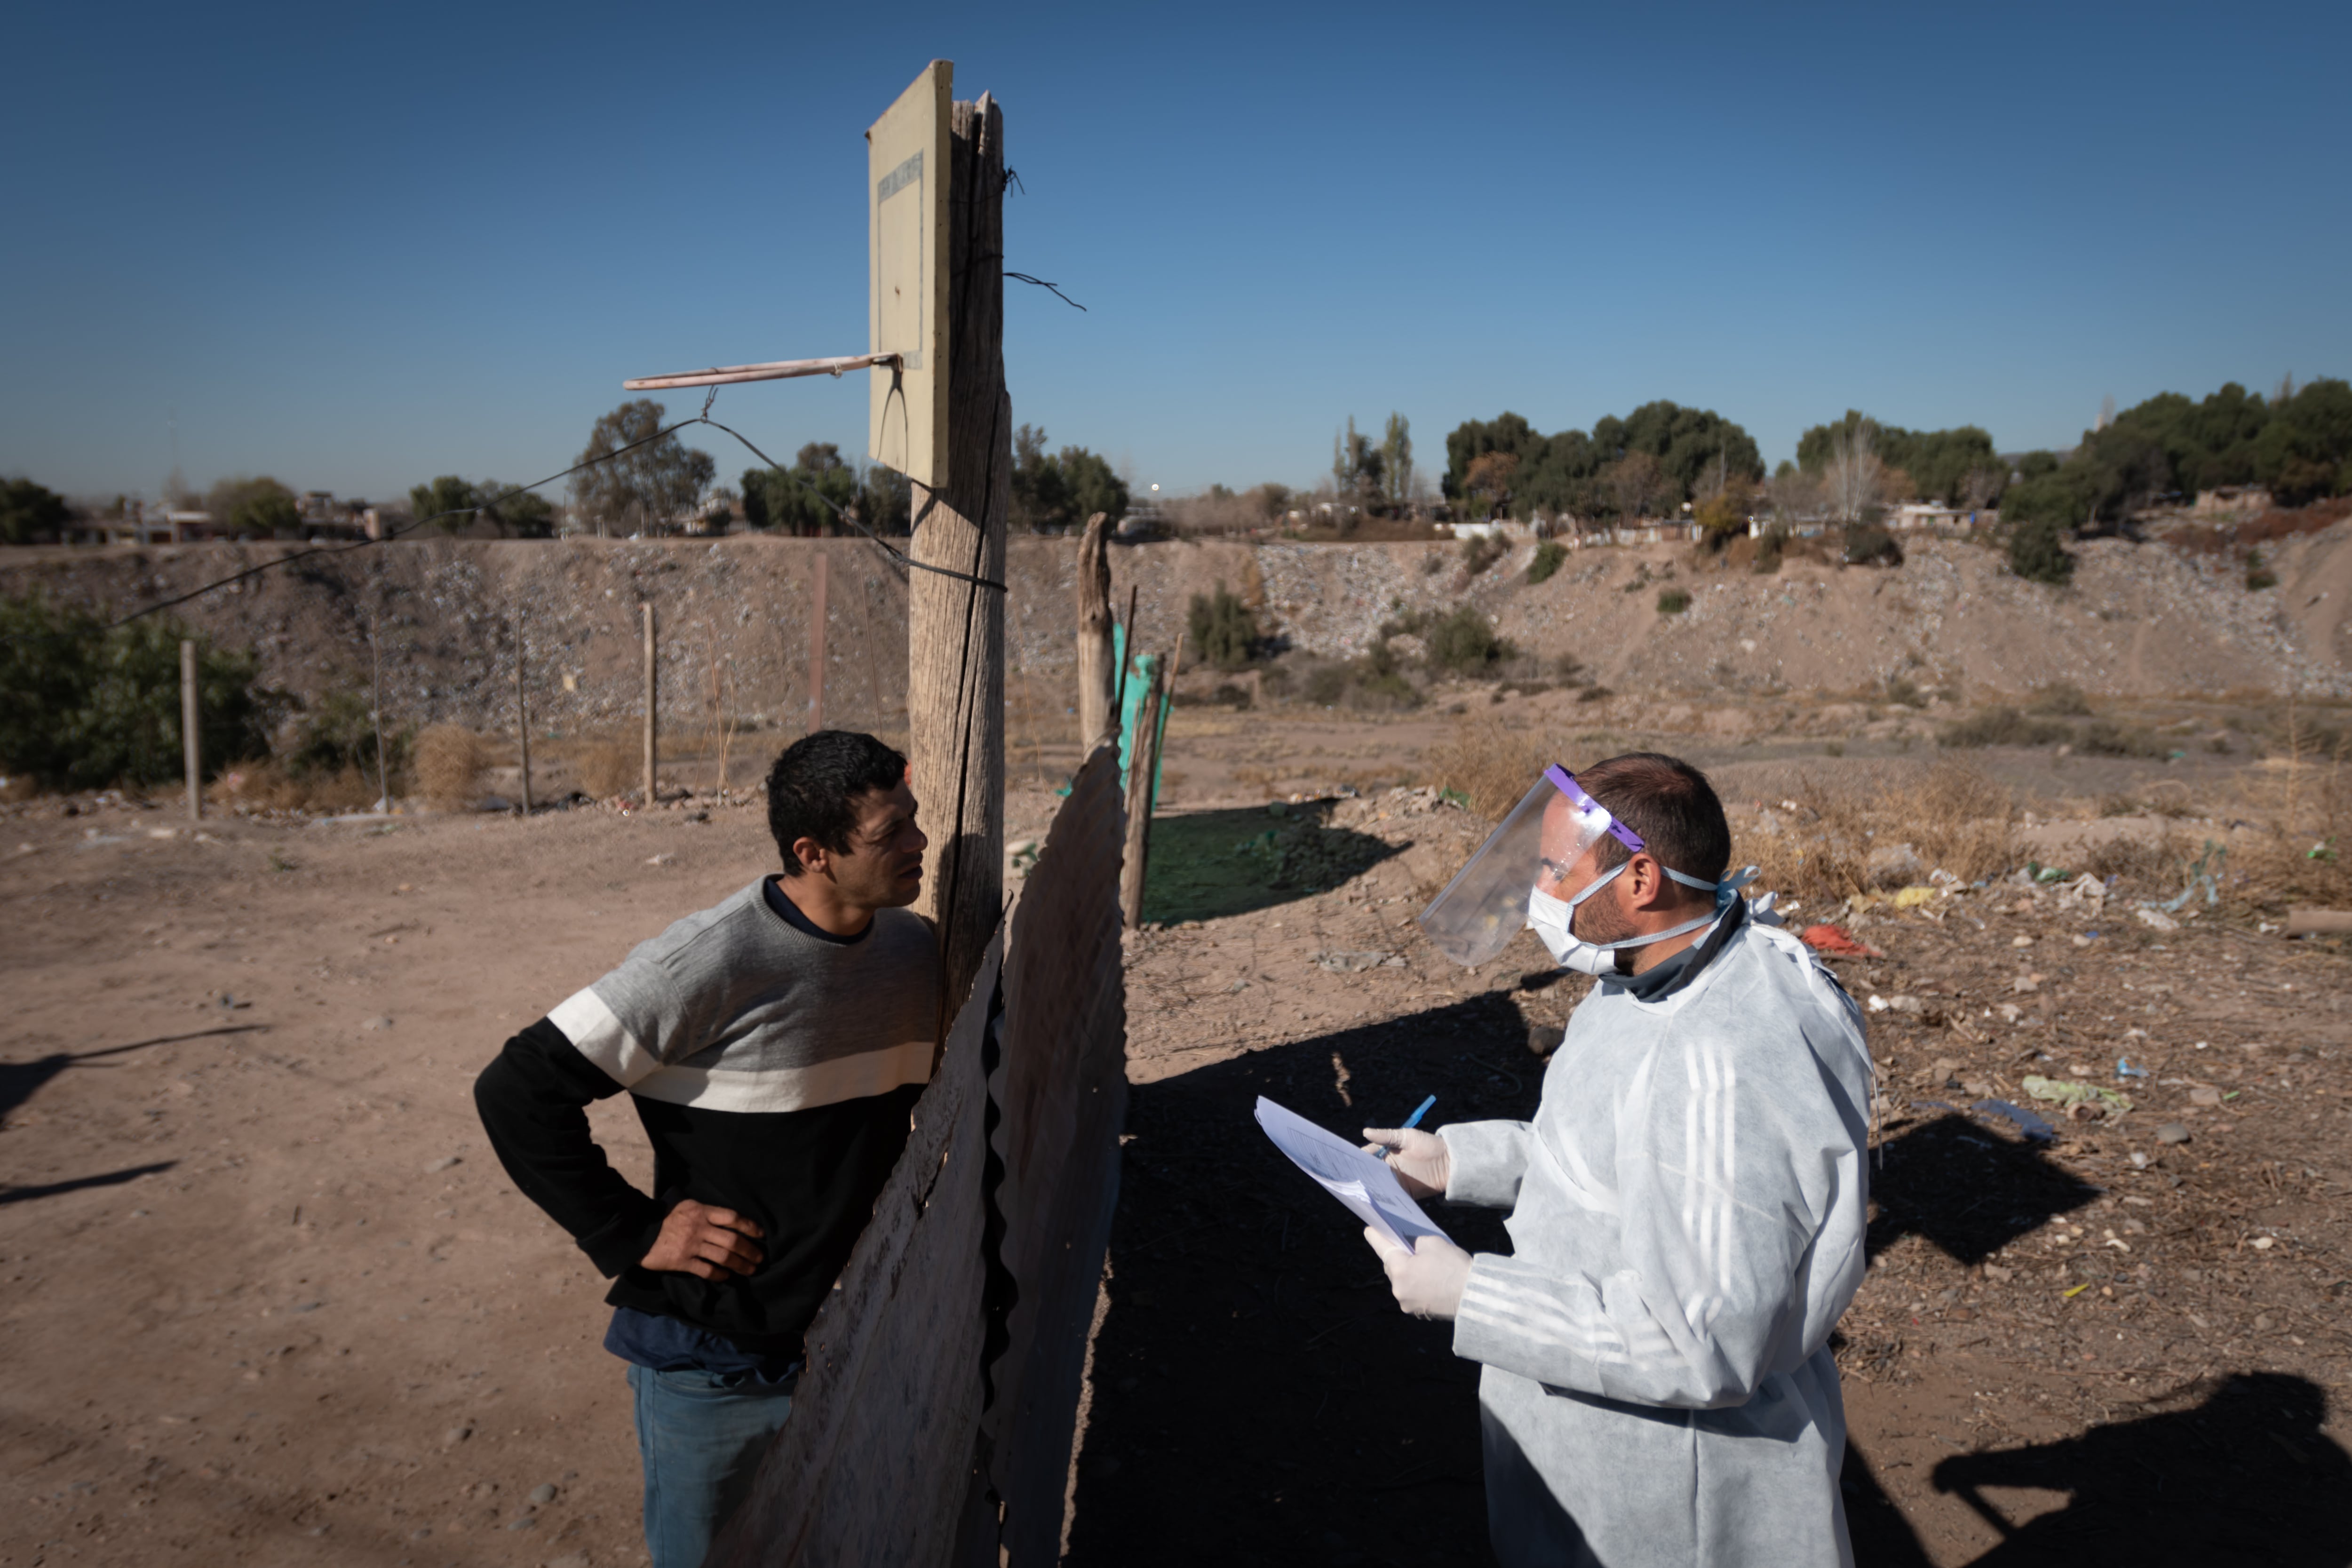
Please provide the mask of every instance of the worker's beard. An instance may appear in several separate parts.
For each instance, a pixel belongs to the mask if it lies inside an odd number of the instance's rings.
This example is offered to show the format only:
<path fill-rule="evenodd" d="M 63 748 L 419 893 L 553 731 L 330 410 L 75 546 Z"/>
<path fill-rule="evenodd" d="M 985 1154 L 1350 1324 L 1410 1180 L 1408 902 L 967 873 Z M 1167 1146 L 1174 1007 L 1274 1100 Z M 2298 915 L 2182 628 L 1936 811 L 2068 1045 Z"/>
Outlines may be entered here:
<path fill-rule="evenodd" d="M 1622 876 L 1602 888 L 1576 908 L 1573 922 L 1573 934 L 1585 943 L 1600 946 L 1639 935 L 1638 931 L 1616 902 L 1616 895 L 1622 883 Z"/>

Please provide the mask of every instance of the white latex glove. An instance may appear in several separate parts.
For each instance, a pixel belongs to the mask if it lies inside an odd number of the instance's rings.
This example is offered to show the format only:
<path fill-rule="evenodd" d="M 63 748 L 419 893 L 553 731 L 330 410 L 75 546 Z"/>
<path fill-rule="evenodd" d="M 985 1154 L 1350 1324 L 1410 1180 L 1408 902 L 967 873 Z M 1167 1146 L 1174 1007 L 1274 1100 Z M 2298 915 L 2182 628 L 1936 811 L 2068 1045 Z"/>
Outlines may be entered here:
<path fill-rule="evenodd" d="M 1420 1236 L 1413 1249 L 1408 1250 L 1381 1232 L 1367 1226 L 1364 1237 L 1381 1257 L 1400 1307 L 1417 1317 L 1452 1321 L 1456 1315 L 1472 1262 L 1471 1254 L 1436 1236 Z"/>
<path fill-rule="evenodd" d="M 1415 1199 L 1444 1196 L 1450 1175 L 1450 1151 L 1442 1138 L 1422 1130 L 1362 1129 L 1362 1135 L 1372 1147 L 1367 1152 L 1384 1156 L 1407 1194 Z"/>

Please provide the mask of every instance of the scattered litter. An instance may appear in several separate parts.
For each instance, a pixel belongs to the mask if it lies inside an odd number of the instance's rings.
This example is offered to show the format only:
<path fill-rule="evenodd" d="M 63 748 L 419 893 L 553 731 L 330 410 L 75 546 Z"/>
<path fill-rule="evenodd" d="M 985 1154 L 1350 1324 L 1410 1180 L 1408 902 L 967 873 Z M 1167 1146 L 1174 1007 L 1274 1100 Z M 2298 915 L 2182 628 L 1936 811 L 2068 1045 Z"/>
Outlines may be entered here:
<path fill-rule="evenodd" d="M 2218 1088 L 2210 1086 L 2196 1086 L 2191 1089 L 2189 1098 L 2192 1105 L 2209 1107 L 2218 1107 L 2222 1101 L 2222 1096 Z"/>
<path fill-rule="evenodd" d="M 2276 1238 L 2267 1236 L 2262 1236 L 2252 1238 L 2249 1244 L 2254 1250 L 2268 1251 L 2274 1244 Z"/>
<path fill-rule="evenodd" d="M 2116 1069 L 2118 1079 L 2145 1079 L 2150 1076 L 2147 1068 L 2131 1066 L 2126 1058 L 2119 1057 Z"/>
<path fill-rule="evenodd" d="M 1836 956 L 1864 956 L 1881 958 L 1886 956 L 1883 951 L 1856 940 L 1843 928 L 1829 924 L 1818 924 L 1805 928 L 1800 936 L 1803 943 L 1820 952 Z"/>
<path fill-rule="evenodd" d="M 2021 1087 L 2028 1095 L 2036 1100 L 2068 1106 L 2100 1103 L 2122 1111 L 2130 1111 L 2133 1101 L 2117 1091 L 2089 1083 L 2062 1080 L 2030 1075 L 2023 1079 Z"/>
<path fill-rule="evenodd" d="M 2089 1282 L 2075 1286 L 2063 1292 L 2063 1299 L 2071 1300 L 2074 1297 L 2090 1289 Z"/>
<path fill-rule="evenodd" d="M 2163 1124 L 2158 1130 L 2156 1135 L 2158 1142 L 2164 1144 L 2183 1144 L 2191 1141 L 2190 1129 L 2184 1123 L 2176 1121 Z"/>
<path fill-rule="evenodd" d="M 1312 960 L 1321 968 L 1328 972 L 1339 973 L 1355 973 L 1387 965 L 1402 966 L 1402 957 L 1380 951 L 1350 952 L 1317 952 Z"/>
<path fill-rule="evenodd" d="M 2160 931 L 2173 931 L 2179 929 L 2179 922 L 2169 915 L 2162 912 L 2152 907 L 2143 907 L 2135 910 L 2136 917 L 2142 923 Z"/>
<path fill-rule="evenodd" d="M 2086 872 L 2059 889 L 2055 902 L 2060 910 L 2069 910 L 2087 906 L 2095 910 L 2103 908 L 2109 892 L 2105 883 L 2095 875 Z"/>
<path fill-rule="evenodd" d="M 2002 1118 L 2013 1123 L 2027 1141 L 2037 1143 L 2044 1143 L 2055 1141 L 2056 1131 L 2045 1121 L 2032 1112 L 2006 1100 L 1987 1099 L 1977 1101 L 1972 1110 L 1981 1114 Z"/>
<path fill-rule="evenodd" d="M 1908 910 L 1917 908 L 1936 900 L 1943 896 L 1942 890 L 1933 886 L 1913 885 L 1902 888 L 1894 893 L 1892 900 L 1894 907 L 1898 910 Z"/>

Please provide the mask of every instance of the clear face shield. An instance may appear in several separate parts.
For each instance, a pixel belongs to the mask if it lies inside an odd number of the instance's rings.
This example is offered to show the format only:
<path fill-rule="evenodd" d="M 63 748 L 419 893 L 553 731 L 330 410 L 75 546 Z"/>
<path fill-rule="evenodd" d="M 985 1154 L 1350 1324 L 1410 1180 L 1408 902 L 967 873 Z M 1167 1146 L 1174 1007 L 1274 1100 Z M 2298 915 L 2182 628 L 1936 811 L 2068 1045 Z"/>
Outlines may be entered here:
<path fill-rule="evenodd" d="M 1476 967 L 1498 955 L 1519 930 L 1530 924 L 1531 893 L 1565 904 L 1568 876 L 1601 837 L 1613 836 L 1633 853 L 1644 850 L 1643 841 L 1591 797 L 1563 767 L 1552 765 L 1418 919 L 1424 932 L 1440 953 L 1466 967 Z"/>
<path fill-rule="evenodd" d="M 1436 950 L 1465 967 L 1476 967 L 1499 955 L 1520 928 L 1532 928 L 1558 963 L 1595 976 L 1618 972 L 1618 950 L 1643 946 L 1708 926 L 1719 918 L 1756 872 L 1749 867 L 1718 883 L 1662 867 L 1671 879 L 1715 897 L 1710 912 L 1658 931 L 1607 943 L 1588 942 L 1573 933 L 1576 908 L 1617 878 L 1630 860 L 1594 879 L 1571 895 L 1568 879 L 1603 836 L 1616 838 L 1630 853 L 1646 853 L 1645 841 L 1590 796 L 1567 770 L 1554 764 L 1542 777 L 1418 919 Z M 1777 925 L 1769 893 L 1751 905 L 1751 915 Z"/>

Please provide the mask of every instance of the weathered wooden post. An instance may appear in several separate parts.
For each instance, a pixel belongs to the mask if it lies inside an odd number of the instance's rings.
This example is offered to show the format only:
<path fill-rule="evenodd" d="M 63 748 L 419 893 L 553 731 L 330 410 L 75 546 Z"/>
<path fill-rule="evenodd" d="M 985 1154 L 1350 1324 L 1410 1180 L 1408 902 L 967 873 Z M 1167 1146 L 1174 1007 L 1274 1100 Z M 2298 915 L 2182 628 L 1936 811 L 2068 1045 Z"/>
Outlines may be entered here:
<path fill-rule="evenodd" d="M 657 801 L 657 647 L 655 606 L 648 601 L 643 605 L 643 668 L 644 689 L 643 753 L 643 792 L 646 809 L 651 810 Z"/>
<path fill-rule="evenodd" d="M 1079 547 L 1076 569 L 1078 726 L 1081 760 L 1117 728 L 1118 717 L 1113 703 L 1118 677 L 1112 631 L 1111 585 L 1107 541 L 1108 514 L 1097 512 L 1088 519 Z"/>
<path fill-rule="evenodd" d="M 820 543 L 814 564 L 809 654 L 809 700 L 808 731 L 813 733 L 824 727 L 824 687 L 827 655 L 826 646 L 828 576 L 827 558 Z"/>
<path fill-rule="evenodd" d="M 961 1005 L 1001 911 L 1003 870 L 1003 594 L 990 584 L 1003 583 L 1010 500 L 1011 415 L 1003 363 L 1003 197 L 1005 177 L 1001 110 L 990 95 L 973 102 L 955 102 L 951 113 L 949 199 L 947 483 L 935 490 L 918 486 L 912 558 L 946 572 L 916 570 L 909 584 L 908 697 L 912 783 L 929 838 L 922 910 L 938 922 L 942 959 L 941 1031 Z"/>
<path fill-rule="evenodd" d="M 516 665 L 516 708 L 520 754 L 520 795 L 522 815 L 526 817 L 531 813 L 530 754 L 525 676 L 525 640 L 522 621 L 518 617 L 515 626 Z"/>
<path fill-rule="evenodd" d="M 200 717 L 196 644 L 192 640 L 182 640 L 180 647 L 182 718 L 187 816 L 192 822 L 201 821 L 201 767 Z"/>
<path fill-rule="evenodd" d="M 1149 834 L 1158 754 L 1157 740 L 1160 712 L 1168 688 L 1164 670 L 1156 668 L 1138 706 L 1136 726 L 1130 742 L 1126 783 L 1127 818 L 1125 847 L 1120 877 L 1119 896 L 1124 924 L 1130 930 L 1141 924 L 1148 859 Z"/>

